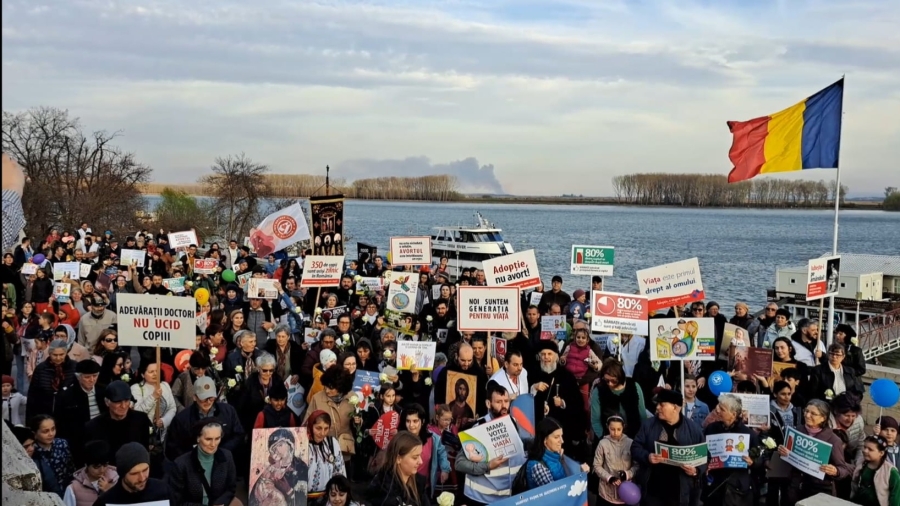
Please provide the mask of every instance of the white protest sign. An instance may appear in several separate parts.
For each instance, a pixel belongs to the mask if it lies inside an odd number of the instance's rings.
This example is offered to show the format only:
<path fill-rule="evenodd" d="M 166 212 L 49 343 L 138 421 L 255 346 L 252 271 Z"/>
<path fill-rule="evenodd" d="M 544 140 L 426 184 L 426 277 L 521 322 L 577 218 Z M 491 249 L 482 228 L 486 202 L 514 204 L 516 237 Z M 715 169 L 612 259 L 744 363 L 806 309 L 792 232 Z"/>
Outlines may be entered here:
<path fill-rule="evenodd" d="M 482 424 L 468 430 L 459 433 L 459 439 L 466 457 L 477 462 L 484 461 L 489 461 L 498 457 L 512 457 L 517 455 L 524 456 L 525 452 L 523 443 L 510 416 L 507 415 Z M 500 472 L 508 474 L 508 470 Z"/>
<path fill-rule="evenodd" d="M 63 279 L 64 274 L 68 274 L 69 279 L 76 280 L 80 278 L 81 266 L 80 262 L 58 262 L 53 264 L 53 268 L 52 266 L 54 276 L 53 279 L 57 281 Z"/>
<path fill-rule="evenodd" d="M 648 314 L 648 298 L 643 296 L 599 291 L 593 291 L 591 295 L 591 330 L 595 332 L 614 332 L 645 336 L 649 335 Z"/>
<path fill-rule="evenodd" d="M 31 275 L 35 274 L 38 269 L 39 265 L 32 263 L 27 263 L 22 265 L 21 273 L 25 275 Z"/>
<path fill-rule="evenodd" d="M 146 255 L 145 251 L 130 249 L 121 249 L 120 265 L 129 266 L 133 263 L 139 268 L 143 268 Z"/>
<path fill-rule="evenodd" d="M 343 272 L 344 256 L 313 256 L 311 255 L 306 257 L 301 282 L 302 287 L 338 286 Z"/>
<path fill-rule="evenodd" d="M 518 332 L 521 324 L 521 315 L 519 299 L 519 289 L 515 287 L 488 287 L 460 286 L 457 290 L 457 306 L 459 314 L 458 331 L 479 331 Z"/>
<path fill-rule="evenodd" d="M 168 238 L 169 246 L 174 249 L 183 249 L 188 247 L 192 244 L 199 245 L 195 231 L 189 230 L 190 231 L 173 232 L 168 234 Z"/>
<path fill-rule="evenodd" d="M 248 299 L 276 299 L 278 296 L 278 291 L 275 285 L 276 281 L 272 279 L 260 278 L 251 278 L 248 282 L 247 295 Z"/>
<path fill-rule="evenodd" d="M 837 295 L 839 290 L 839 284 L 840 256 L 822 257 L 821 258 L 811 259 L 808 264 L 808 269 L 806 295 L 806 300 L 809 302 Z"/>
<path fill-rule="evenodd" d="M 540 277 L 534 249 L 494 258 L 481 262 L 485 273 L 487 285 L 493 287 L 515 287 L 525 290 L 541 285 Z"/>
<path fill-rule="evenodd" d="M 413 365 L 420 371 L 429 371 L 433 369 L 434 365 L 437 342 L 417 341 L 401 340 L 397 342 L 397 365 L 399 370 L 410 370 Z"/>
<path fill-rule="evenodd" d="M 86 264 L 82 263 L 80 266 L 80 277 L 83 278 L 87 278 L 90 274 L 92 265 L 90 264 Z"/>
<path fill-rule="evenodd" d="M 209 258 L 211 259 L 194 259 L 193 264 L 193 274 L 216 274 L 219 263 L 216 259 Z"/>
<path fill-rule="evenodd" d="M 196 345 L 195 329 L 196 325 L 196 301 L 190 297 L 184 297 L 138 294 L 118 293 L 116 299 L 119 342 L 120 346 L 159 346 L 180 349 L 194 349 Z"/>
<path fill-rule="evenodd" d="M 705 297 L 702 284 L 698 258 L 690 259 L 671 263 L 637 271 L 637 279 L 641 294 L 649 298 L 649 310 L 653 311 L 696 301 L 702 301 Z"/>
<path fill-rule="evenodd" d="M 391 237 L 390 241 L 391 265 L 395 266 L 418 265 L 430 265 L 432 260 L 431 249 L 431 238 L 427 236 L 420 237 Z"/>

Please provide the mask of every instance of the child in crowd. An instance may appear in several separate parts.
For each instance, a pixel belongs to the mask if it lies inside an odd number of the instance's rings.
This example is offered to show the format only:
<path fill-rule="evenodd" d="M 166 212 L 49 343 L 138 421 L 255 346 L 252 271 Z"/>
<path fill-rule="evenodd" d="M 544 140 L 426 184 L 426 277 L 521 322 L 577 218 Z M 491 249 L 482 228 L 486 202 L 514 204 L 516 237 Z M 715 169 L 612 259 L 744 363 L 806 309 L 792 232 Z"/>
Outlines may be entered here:
<path fill-rule="evenodd" d="M 450 463 L 451 469 L 455 468 L 455 458 L 460 445 L 456 426 L 452 424 L 453 418 L 452 413 L 449 406 L 445 404 L 435 405 L 435 414 L 432 419 L 432 423 L 428 426 L 428 430 L 440 437 L 440 441 L 446 451 L 448 459 Z M 434 484 L 434 493 L 436 496 L 444 492 L 456 493 L 457 487 L 456 473 L 451 472 L 448 479 L 444 482 Z"/>
<path fill-rule="evenodd" d="M 684 381 L 684 390 L 683 394 L 687 418 L 699 424 L 703 422 L 710 413 L 708 405 L 702 401 L 696 398 L 698 387 L 696 377 L 686 374 Z"/>
<path fill-rule="evenodd" d="M 880 436 L 886 441 L 886 460 L 890 462 L 894 467 L 898 467 L 898 461 L 900 461 L 900 447 L 897 443 L 898 427 L 898 422 L 895 418 L 888 416 L 882 416 L 876 421 L 875 434 Z"/>
<path fill-rule="evenodd" d="M 618 505 L 625 503 L 618 495 L 618 488 L 622 482 L 633 480 L 638 470 L 638 465 L 631 457 L 632 440 L 624 433 L 625 421 L 622 417 L 615 415 L 608 418 L 606 424 L 606 436 L 598 443 L 593 462 L 593 471 L 600 479 L 597 502 L 597 506 Z"/>

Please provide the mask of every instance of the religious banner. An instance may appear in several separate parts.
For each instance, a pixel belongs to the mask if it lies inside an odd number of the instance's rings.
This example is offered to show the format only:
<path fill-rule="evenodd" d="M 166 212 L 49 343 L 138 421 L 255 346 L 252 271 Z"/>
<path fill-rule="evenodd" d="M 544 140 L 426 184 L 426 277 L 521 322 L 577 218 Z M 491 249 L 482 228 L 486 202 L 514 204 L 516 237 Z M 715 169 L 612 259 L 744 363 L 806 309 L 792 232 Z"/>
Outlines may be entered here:
<path fill-rule="evenodd" d="M 343 195 L 310 197 L 312 224 L 312 231 L 313 255 L 326 256 L 344 256 L 344 244 L 343 217 L 344 199 Z"/>

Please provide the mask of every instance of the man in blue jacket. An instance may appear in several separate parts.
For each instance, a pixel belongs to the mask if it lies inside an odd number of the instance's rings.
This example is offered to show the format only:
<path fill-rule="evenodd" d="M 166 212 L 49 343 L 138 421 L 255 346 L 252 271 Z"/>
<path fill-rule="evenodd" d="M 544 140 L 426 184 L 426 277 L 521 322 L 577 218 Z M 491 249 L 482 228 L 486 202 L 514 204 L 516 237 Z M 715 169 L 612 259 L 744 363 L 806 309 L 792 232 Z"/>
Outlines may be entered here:
<path fill-rule="evenodd" d="M 643 504 L 650 506 L 697 506 L 699 502 L 706 465 L 697 467 L 686 465 L 678 466 L 667 464 L 665 458 L 656 452 L 655 443 L 659 442 L 676 446 L 688 446 L 704 443 L 705 439 L 703 432 L 699 425 L 682 415 L 683 397 L 679 392 L 672 390 L 661 390 L 656 397 L 656 416 L 643 421 L 641 428 L 636 437 L 631 449 L 632 457 L 638 461 L 642 469 L 641 473 Z"/>
<path fill-rule="evenodd" d="M 240 422 L 235 408 L 217 400 L 217 388 L 212 378 L 204 376 L 197 379 L 194 383 L 194 404 L 178 413 L 173 420 L 167 432 L 165 444 L 165 454 L 167 459 L 172 462 L 180 456 L 191 451 L 196 443 L 196 438 L 192 431 L 193 426 L 202 418 L 215 417 L 222 423 L 222 440 L 220 446 L 231 451 L 233 455 L 238 449 L 243 441 L 245 432 Z"/>

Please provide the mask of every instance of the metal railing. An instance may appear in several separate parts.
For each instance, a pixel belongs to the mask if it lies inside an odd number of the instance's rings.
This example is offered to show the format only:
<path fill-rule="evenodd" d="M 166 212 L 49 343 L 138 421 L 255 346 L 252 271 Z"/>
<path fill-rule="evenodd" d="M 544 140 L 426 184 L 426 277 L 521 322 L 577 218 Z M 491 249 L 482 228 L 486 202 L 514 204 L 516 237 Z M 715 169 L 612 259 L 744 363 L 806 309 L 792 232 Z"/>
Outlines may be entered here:
<path fill-rule="evenodd" d="M 889 352 L 900 349 L 900 309 L 895 309 L 860 321 L 857 326 L 860 346 L 867 360 L 871 359 Z"/>

